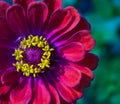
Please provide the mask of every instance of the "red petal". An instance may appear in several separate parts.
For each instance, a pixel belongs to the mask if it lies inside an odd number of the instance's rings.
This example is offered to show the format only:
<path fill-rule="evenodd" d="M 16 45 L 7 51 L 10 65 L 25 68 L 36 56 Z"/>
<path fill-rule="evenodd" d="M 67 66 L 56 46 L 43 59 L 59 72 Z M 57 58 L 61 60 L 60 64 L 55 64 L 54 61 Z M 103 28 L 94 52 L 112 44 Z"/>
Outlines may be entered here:
<path fill-rule="evenodd" d="M 82 31 L 80 31 L 72 36 L 68 41 L 71 42 L 79 42 L 83 44 L 85 48 L 85 50 L 90 51 L 95 45 L 95 41 L 92 37 L 90 33 L 90 31 L 84 30 Z"/>
<path fill-rule="evenodd" d="M 30 6 L 29 4 L 28 13 L 28 17 L 33 27 L 32 27 L 34 30 L 33 29 L 34 33 L 39 34 L 40 34 L 40 30 L 42 29 L 43 25 L 47 18 L 48 13 L 48 9 L 45 3 L 41 2 L 33 2 Z"/>
<path fill-rule="evenodd" d="M 19 4 L 26 9 L 27 9 L 28 5 L 32 2 L 36 0 L 13 0 L 13 2 Z"/>
<path fill-rule="evenodd" d="M 9 92 L 7 93 L 6 94 L 1 96 L 0 94 L 0 104 L 12 104 L 9 99 Z"/>
<path fill-rule="evenodd" d="M 62 98 L 60 99 L 61 103 L 59 104 L 78 104 L 76 102 L 78 101 L 71 102 L 73 103 L 68 103 L 63 99 Z"/>
<path fill-rule="evenodd" d="M 93 70 L 97 67 L 99 59 L 98 58 L 96 55 L 88 53 L 89 54 L 86 54 L 85 58 L 78 63 L 79 64 L 80 64 L 89 68 L 92 70 Z"/>
<path fill-rule="evenodd" d="M 22 79 L 22 77 L 19 81 L 18 86 L 17 84 L 16 88 L 13 89 L 10 94 L 10 99 L 12 103 L 13 104 L 28 104 L 31 98 L 32 93 L 31 88 L 31 79 L 30 78 L 26 80 L 27 79 Z"/>
<path fill-rule="evenodd" d="M 8 67 L 10 63 L 11 64 L 14 58 L 12 56 L 13 51 L 14 53 L 14 49 L 13 49 L 9 46 L 5 45 L 1 45 L 0 43 L 0 69 L 1 71 L 3 67 L 4 69 L 7 65 Z"/>
<path fill-rule="evenodd" d="M 53 34 L 59 31 L 65 27 L 66 26 L 67 26 L 71 19 L 71 15 L 69 11 L 64 9 L 60 9 L 58 10 L 52 14 L 48 24 L 45 31 L 46 33 L 44 34 L 47 34 L 47 39 L 49 39 L 52 35 L 53 37 Z"/>
<path fill-rule="evenodd" d="M 90 26 L 88 22 L 86 20 L 86 18 L 85 20 L 82 16 L 78 24 L 70 31 L 66 33 L 58 40 L 57 41 L 55 44 L 55 46 L 58 46 L 63 44 L 66 43 L 66 39 L 67 40 L 74 34 L 82 30 L 90 30 Z"/>
<path fill-rule="evenodd" d="M 64 58 L 71 61 L 75 62 L 83 59 L 85 54 L 84 48 L 80 43 L 74 42 L 72 43 L 67 44 L 69 45 L 64 46 L 60 49 L 59 49 Z"/>
<path fill-rule="evenodd" d="M 77 69 L 82 73 L 89 77 L 91 79 L 93 79 L 94 76 L 92 71 L 88 68 L 85 66 L 79 65 L 81 64 L 76 64 L 70 63 L 70 65 Z"/>
<path fill-rule="evenodd" d="M 56 87 L 58 91 L 61 96 L 66 102 L 71 103 L 73 102 L 82 96 L 82 91 L 77 91 L 72 88 L 65 86 L 62 82 L 58 81 L 60 82 L 56 82 Z"/>
<path fill-rule="evenodd" d="M 63 100 L 61 96 L 60 99 L 61 104 L 68 104 L 64 99 Z M 74 104 L 73 102 L 72 104 Z"/>
<path fill-rule="evenodd" d="M 81 30 L 90 30 L 90 25 L 86 19 L 82 17 L 81 18 L 79 22 L 73 30 L 66 34 L 70 34 L 71 33 L 72 34 L 77 32 Z"/>
<path fill-rule="evenodd" d="M 90 25 L 85 18 L 82 17 L 80 21 L 76 27 L 75 29 L 78 30 L 76 29 L 81 30 L 90 30 L 91 26 L 90 28 Z"/>
<path fill-rule="evenodd" d="M 6 60 L 6 56 L 4 60 L 4 58 L 0 58 L 0 76 L 9 68 L 10 68 L 12 64 L 11 59 L 7 58 Z"/>
<path fill-rule="evenodd" d="M 14 57 L 12 57 L 12 54 L 14 50 L 8 47 L 3 46 L 5 45 L 1 46 L 0 44 L 0 77 L 3 73 L 4 72 L 8 69 L 7 68 L 11 67 L 12 63 L 14 59 Z"/>
<path fill-rule="evenodd" d="M 7 2 L 1 1 L 0 2 L 0 16 L 6 16 L 6 11 L 9 6 L 10 6 Z"/>
<path fill-rule="evenodd" d="M 95 45 L 96 42 L 95 41 L 91 35 L 90 31 L 86 30 L 80 30 L 80 31 L 72 35 L 71 36 L 71 37 L 66 40 L 66 38 L 59 41 L 62 41 L 60 42 L 55 43 L 55 46 L 58 46 L 56 47 L 61 46 L 67 43 L 72 42 L 81 42 L 79 43 L 83 44 L 84 47 L 86 51 L 88 51 L 92 50 Z M 64 40 L 64 41 L 63 42 L 63 40 Z"/>
<path fill-rule="evenodd" d="M 0 100 L 0 104 L 13 104 L 9 101 L 8 101 Z"/>
<path fill-rule="evenodd" d="M 77 85 L 80 81 L 81 77 L 81 71 L 80 73 L 79 69 L 76 68 L 72 65 L 67 65 L 69 66 L 64 66 L 64 70 L 63 68 L 64 72 L 64 73 L 60 75 L 60 80 L 65 84 L 68 86 L 73 87 Z"/>
<path fill-rule="evenodd" d="M 13 85 L 11 84 L 15 83 L 19 76 L 18 77 L 18 72 L 13 68 L 6 70 L 1 77 L 1 80 L 2 84 L 7 85 Z"/>
<path fill-rule="evenodd" d="M 0 96 L 5 94 L 10 90 L 11 86 L 2 85 L 4 86 L 0 86 Z"/>
<path fill-rule="evenodd" d="M 65 32 L 66 34 L 67 32 L 72 30 L 78 23 L 79 22 L 81 17 L 80 16 L 77 10 L 73 7 L 70 6 L 66 8 L 65 9 L 70 12 L 71 16 L 70 20 L 67 26 L 64 28 L 59 32 L 54 35 L 52 42 L 56 42 L 60 40 L 61 40 L 62 36 L 64 38 L 65 37 L 66 40 L 68 36 L 64 36 Z M 64 40 L 63 38 L 62 40 Z"/>
<path fill-rule="evenodd" d="M 18 36 L 22 35 L 26 35 L 27 33 L 27 27 L 28 29 L 26 20 L 25 16 L 24 9 L 20 6 L 16 4 L 16 5 L 11 6 L 8 10 L 7 13 L 7 19 L 9 24 L 11 28 Z"/>
<path fill-rule="evenodd" d="M 2 45 L 2 47 L 0 43 L 0 61 L 6 60 L 6 62 L 9 62 L 7 60 L 12 61 L 9 59 L 13 59 L 13 57 L 11 56 L 14 51 L 15 50 L 9 47 L 10 46 Z"/>
<path fill-rule="evenodd" d="M 17 37 L 16 36 L 11 30 L 6 20 L 4 19 L 6 18 L 0 17 L 0 45 L 3 44 L 9 44 L 10 45 Z"/>
<path fill-rule="evenodd" d="M 47 86 L 51 97 L 51 99 L 50 104 L 60 104 L 59 96 L 55 88 L 54 88 L 49 82 Z"/>
<path fill-rule="evenodd" d="M 35 81 L 34 92 L 34 99 L 33 104 L 49 104 L 50 102 L 50 95 L 44 84 L 40 78 L 39 81 L 35 80 L 33 81 Z"/>
<path fill-rule="evenodd" d="M 62 0 L 43 0 L 46 4 L 48 6 L 49 14 L 48 19 L 52 13 L 59 8 L 63 7 L 62 6 Z"/>
<path fill-rule="evenodd" d="M 82 75 L 80 83 L 76 86 L 75 85 L 75 90 L 80 91 L 84 89 L 85 88 L 90 86 L 91 82 L 92 81 L 90 77 L 83 73 L 82 72 L 81 77 Z"/>
<path fill-rule="evenodd" d="M 71 25 L 66 32 L 67 32 L 71 30 L 77 25 L 80 20 L 81 17 L 77 10 L 73 7 L 70 6 L 65 8 L 69 11 L 70 11 L 70 12 L 72 16 L 72 20 L 71 23 L 72 21 Z"/>

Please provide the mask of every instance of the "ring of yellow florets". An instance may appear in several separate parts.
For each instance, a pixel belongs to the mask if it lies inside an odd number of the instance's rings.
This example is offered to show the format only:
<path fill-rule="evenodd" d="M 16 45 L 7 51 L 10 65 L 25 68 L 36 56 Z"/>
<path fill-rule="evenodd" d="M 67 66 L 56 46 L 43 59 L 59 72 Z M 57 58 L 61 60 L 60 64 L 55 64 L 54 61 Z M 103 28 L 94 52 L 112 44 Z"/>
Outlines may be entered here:
<path fill-rule="evenodd" d="M 11 55 L 14 56 L 16 61 L 17 62 L 12 65 L 15 66 L 17 71 L 20 72 L 18 71 L 22 71 L 23 75 L 28 76 L 30 76 L 32 74 L 35 78 L 36 76 L 36 75 L 40 73 L 44 73 L 46 69 L 46 68 L 50 68 L 50 61 L 51 51 L 55 50 L 52 47 L 51 49 L 47 41 L 46 42 L 46 38 L 43 38 L 43 36 L 38 37 L 38 36 L 29 35 L 27 39 L 25 37 L 20 43 L 20 45 L 17 50 L 16 48 L 14 54 Z M 31 47 L 36 47 L 42 49 L 43 53 L 39 63 L 38 63 L 36 68 L 34 65 L 29 65 L 28 63 L 24 63 L 23 60 L 24 57 L 23 54 L 26 49 L 26 48 L 30 48 Z"/>

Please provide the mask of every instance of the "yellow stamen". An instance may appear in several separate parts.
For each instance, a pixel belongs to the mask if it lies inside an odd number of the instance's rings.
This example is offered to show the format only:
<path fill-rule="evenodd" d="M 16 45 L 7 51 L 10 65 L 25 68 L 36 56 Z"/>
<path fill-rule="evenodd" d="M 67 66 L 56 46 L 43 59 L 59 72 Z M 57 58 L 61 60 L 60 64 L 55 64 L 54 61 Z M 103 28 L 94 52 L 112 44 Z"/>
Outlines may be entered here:
<path fill-rule="evenodd" d="M 38 37 L 39 36 L 34 36 L 36 37 L 33 37 L 31 41 L 33 46 L 36 46 L 37 45 L 39 40 Z"/>
<path fill-rule="evenodd" d="M 16 48 L 14 54 L 11 55 L 16 57 L 14 58 L 17 60 L 19 60 L 23 58 L 23 57 L 22 53 L 24 52 L 18 48 L 16 51 Z"/>
<path fill-rule="evenodd" d="M 23 61 L 19 61 L 21 62 L 17 62 L 14 64 L 12 65 L 15 66 L 17 69 L 18 72 L 22 67 L 23 65 Z"/>
<path fill-rule="evenodd" d="M 27 45 L 26 39 L 24 37 L 23 41 L 20 42 L 20 44 L 21 48 L 26 49 Z"/>
<path fill-rule="evenodd" d="M 30 76 L 32 74 L 34 78 L 35 76 L 36 78 L 37 74 L 42 73 L 44 73 L 46 69 L 46 68 L 50 68 L 50 62 L 51 52 L 55 49 L 51 48 L 50 47 L 47 41 L 46 42 L 46 38 L 43 38 L 43 36 L 38 37 L 38 36 L 29 35 L 27 39 L 25 37 L 20 43 L 20 45 L 18 49 L 15 49 L 14 55 L 13 53 L 12 56 L 15 56 L 16 62 L 16 63 L 12 65 L 15 66 L 17 71 L 20 72 L 18 71 L 22 71 L 23 75 L 28 76 Z M 23 54 L 26 49 L 30 48 L 31 47 L 36 47 L 41 49 L 42 51 L 43 49 L 43 55 L 41 56 L 40 63 L 39 62 L 36 67 L 36 65 L 29 65 L 29 63 L 24 63 L 23 58 L 24 58 Z"/>

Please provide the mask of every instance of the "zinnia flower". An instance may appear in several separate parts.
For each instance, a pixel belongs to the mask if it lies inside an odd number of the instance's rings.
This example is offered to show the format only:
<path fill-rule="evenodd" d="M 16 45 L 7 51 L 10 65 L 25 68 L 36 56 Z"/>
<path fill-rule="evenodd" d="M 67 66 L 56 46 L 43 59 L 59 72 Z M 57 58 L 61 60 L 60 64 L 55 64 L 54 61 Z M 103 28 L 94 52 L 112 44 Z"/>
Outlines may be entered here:
<path fill-rule="evenodd" d="M 10 5 L 6 2 L 0 0 L 0 104 L 69 104 L 73 103 L 78 99 L 82 97 L 84 88 L 89 86 L 93 78 L 92 70 L 96 68 L 98 60 L 97 56 L 88 52 L 94 47 L 95 41 L 92 37 L 90 31 L 90 26 L 88 22 L 81 16 L 75 8 L 70 6 L 62 9 L 62 0 L 44 0 L 40 2 L 32 0 L 13 0 L 13 5 Z"/>

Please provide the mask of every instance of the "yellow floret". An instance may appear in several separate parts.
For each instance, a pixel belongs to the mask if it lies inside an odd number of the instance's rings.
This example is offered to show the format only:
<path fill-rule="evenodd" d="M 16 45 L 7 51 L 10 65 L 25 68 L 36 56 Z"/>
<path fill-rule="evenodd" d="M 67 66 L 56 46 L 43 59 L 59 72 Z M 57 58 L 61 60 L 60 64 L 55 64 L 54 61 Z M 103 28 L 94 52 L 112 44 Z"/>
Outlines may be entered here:
<path fill-rule="evenodd" d="M 31 41 L 33 46 L 36 46 L 38 44 L 39 40 L 38 36 L 34 36 Z"/>
<path fill-rule="evenodd" d="M 17 71 L 20 72 L 18 71 L 22 71 L 23 75 L 28 76 L 30 76 L 32 73 L 33 77 L 35 77 L 40 73 L 44 73 L 46 70 L 46 68 L 50 68 L 50 61 L 51 51 L 55 50 L 52 48 L 50 48 L 50 46 L 47 41 L 45 37 L 44 39 L 43 36 L 38 37 L 38 36 L 29 35 L 28 38 L 23 38 L 23 39 L 20 43 L 20 45 L 18 49 L 15 49 L 15 50 L 14 54 L 11 55 L 16 57 L 14 58 L 18 61 L 14 64 L 12 65 L 15 66 Z M 29 65 L 29 63 L 24 63 L 23 59 L 24 57 L 23 55 L 25 50 L 27 49 L 25 48 L 31 48 L 29 47 L 34 47 L 41 48 L 42 51 L 43 49 L 43 55 L 41 56 L 40 63 L 39 62 L 37 66 L 35 65 Z"/>
<path fill-rule="evenodd" d="M 25 38 L 24 37 L 23 41 L 20 42 L 20 47 L 24 49 L 26 49 L 27 45 L 27 42 Z"/>
<path fill-rule="evenodd" d="M 22 52 L 23 54 L 23 51 L 19 49 L 16 50 L 16 48 L 14 54 L 11 55 L 16 57 L 14 58 L 17 60 L 19 60 L 23 58 Z"/>

